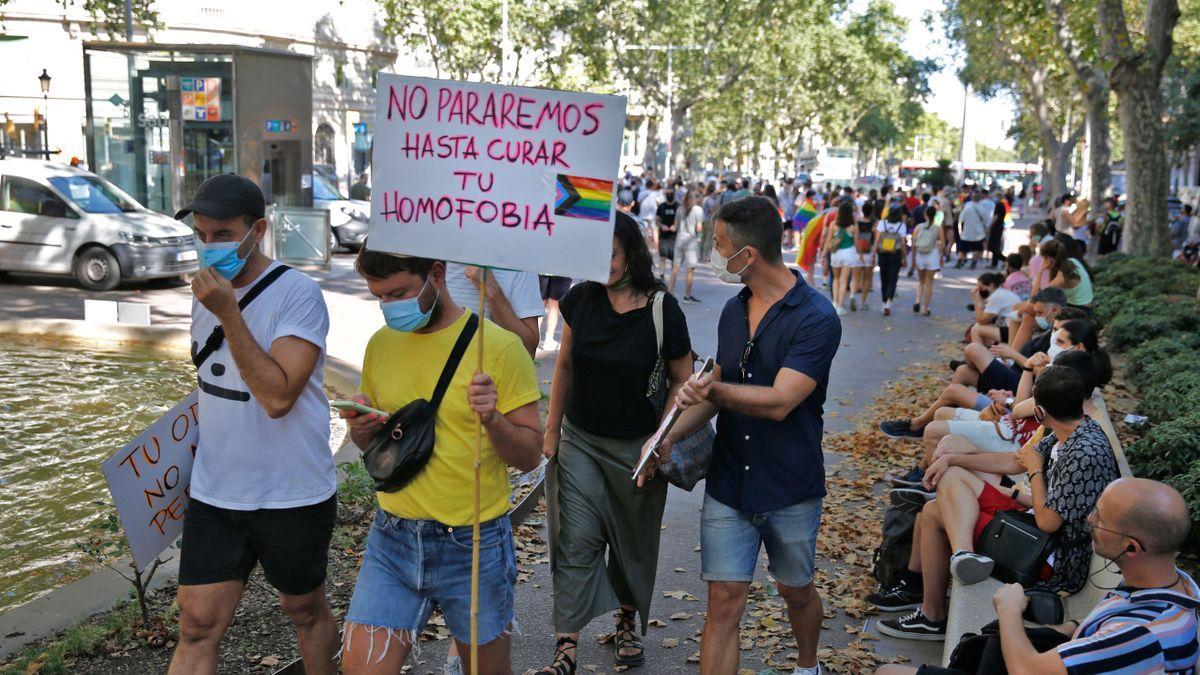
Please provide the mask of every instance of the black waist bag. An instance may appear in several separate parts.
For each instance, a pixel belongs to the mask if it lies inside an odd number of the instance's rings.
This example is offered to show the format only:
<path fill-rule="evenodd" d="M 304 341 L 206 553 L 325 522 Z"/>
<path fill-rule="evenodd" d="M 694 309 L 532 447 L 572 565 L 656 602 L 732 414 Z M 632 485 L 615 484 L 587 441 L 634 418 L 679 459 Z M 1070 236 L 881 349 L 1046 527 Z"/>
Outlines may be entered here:
<path fill-rule="evenodd" d="M 381 430 L 373 437 L 362 455 L 362 460 L 378 491 L 393 492 L 401 490 L 427 465 L 434 451 L 436 412 L 478 326 L 478 318 L 473 313 L 468 319 L 444 367 L 431 400 L 416 399 L 391 415 Z"/>
<path fill-rule="evenodd" d="M 992 576 L 1005 583 L 1017 583 L 1027 586 L 1038 580 L 1043 566 L 1055 546 L 1055 536 L 1038 528 L 1033 514 L 1014 510 L 998 511 L 982 532 L 977 548 L 978 553 L 992 558 L 995 564 Z"/>

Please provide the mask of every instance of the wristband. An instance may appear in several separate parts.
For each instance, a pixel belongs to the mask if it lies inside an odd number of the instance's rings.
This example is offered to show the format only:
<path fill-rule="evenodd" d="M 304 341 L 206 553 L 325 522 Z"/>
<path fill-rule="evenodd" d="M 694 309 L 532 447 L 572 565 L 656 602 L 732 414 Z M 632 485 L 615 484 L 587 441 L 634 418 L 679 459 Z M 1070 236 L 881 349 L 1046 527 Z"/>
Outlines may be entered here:
<path fill-rule="evenodd" d="M 1040 475 L 1044 476 L 1043 470 L 1038 469 L 1029 475 L 1029 482 L 1032 487 L 1032 482 L 1034 477 Z"/>
<path fill-rule="evenodd" d="M 1022 370 L 1026 372 L 1033 372 L 1033 368 L 1031 367 L 1025 366 L 1021 366 Z"/>

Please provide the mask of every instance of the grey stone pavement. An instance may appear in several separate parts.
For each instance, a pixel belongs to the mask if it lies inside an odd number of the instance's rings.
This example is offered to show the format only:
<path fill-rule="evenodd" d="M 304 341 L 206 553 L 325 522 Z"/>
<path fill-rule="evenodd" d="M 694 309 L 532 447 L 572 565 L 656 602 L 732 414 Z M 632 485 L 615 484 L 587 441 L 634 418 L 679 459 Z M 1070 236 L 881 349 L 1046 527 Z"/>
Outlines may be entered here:
<path fill-rule="evenodd" d="M 857 413 L 874 402 L 883 386 L 904 366 L 915 361 L 936 361 L 938 345 L 960 334 L 970 317 L 965 308 L 975 277 L 986 270 L 982 266 L 976 270 L 948 268 L 936 284 L 931 318 L 920 317 L 910 311 L 916 291 L 916 281 L 902 272 L 892 317 L 882 317 L 877 276 L 869 310 L 843 316 L 843 341 L 834 362 L 826 406 L 826 431 L 832 433 L 847 431 Z M 706 594 L 700 575 L 699 524 L 703 483 L 691 493 L 671 487 L 664 516 L 658 580 L 650 617 L 665 621 L 666 627 L 651 627 L 646 638 L 645 673 L 698 673 L 698 666 L 686 659 L 697 651 Z M 132 283 L 106 293 L 86 292 L 67 279 L 13 275 L 0 279 L 0 319 L 39 318 L 83 319 L 83 298 L 150 302 L 153 324 L 187 328 L 191 297 L 189 286 L 175 282 Z M 353 255 L 336 255 L 330 271 L 308 272 L 321 282 L 331 314 L 329 354 L 359 365 L 368 339 L 381 323 L 377 305 L 353 270 Z M 530 579 L 516 587 L 516 611 L 520 631 L 513 644 L 513 667 L 517 673 L 547 665 L 554 649 L 548 564 L 538 564 Z M 683 306 L 696 352 L 703 356 L 716 353 L 716 322 L 724 303 L 738 288 L 721 283 L 706 266 L 697 270 L 695 293 L 702 303 Z M 581 672 L 612 672 L 614 663 L 611 645 L 597 644 L 596 635 L 612 631 L 612 615 L 599 617 L 584 630 L 578 653 Z M 905 655 L 917 663 L 939 661 L 942 643 L 912 642 L 882 638 L 874 644 L 876 651 L 887 656 Z M 861 628 L 865 623 L 839 614 L 822 634 L 821 647 L 844 648 L 853 638 L 843 627 Z M 440 672 L 446 643 L 436 643 L 423 650 L 412 673 Z M 761 649 L 742 652 L 741 667 L 757 673 L 765 669 Z M 547 392 L 553 366 L 553 354 L 539 353 L 539 375 Z M 699 600 L 693 601 L 663 597 L 663 591 L 684 591 Z M 1024 222 L 1009 235 L 1013 243 L 1025 243 Z M 766 580 L 765 555 L 760 556 L 757 581 Z M 670 650 L 660 646 L 664 638 L 678 639 L 678 646 Z M 668 620 L 679 611 L 693 614 L 690 620 Z M 826 467 L 835 466 L 841 458 L 827 452 Z M 879 522 L 862 522 L 863 528 L 878 529 Z M 868 617 L 865 628 L 872 631 L 876 617 Z M 682 278 L 676 292 L 682 296 Z"/>

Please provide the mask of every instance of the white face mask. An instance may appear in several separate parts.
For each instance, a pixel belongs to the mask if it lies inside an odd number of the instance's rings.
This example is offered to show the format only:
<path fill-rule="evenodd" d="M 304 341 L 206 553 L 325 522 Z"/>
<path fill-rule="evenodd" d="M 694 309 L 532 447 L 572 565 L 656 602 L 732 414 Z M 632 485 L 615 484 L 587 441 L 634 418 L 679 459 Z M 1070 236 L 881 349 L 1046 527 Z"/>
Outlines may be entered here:
<path fill-rule="evenodd" d="M 1059 354 L 1067 350 L 1066 348 L 1061 347 L 1058 343 L 1058 339 L 1060 330 L 1054 330 L 1051 335 L 1051 343 L 1047 351 L 1047 355 L 1052 363 Z"/>
<path fill-rule="evenodd" d="M 723 257 L 715 247 L 711 250 L 710 257 L 710 265 L 721 281 L 731 284 L 735 284 L 742 283 L 741 274 L 748 268 L 749 262 L 737 273 L 733 273 L 727 270 L 727 266 L 730 260 L 746 250 L 745 246 L 729 258 Z"/>

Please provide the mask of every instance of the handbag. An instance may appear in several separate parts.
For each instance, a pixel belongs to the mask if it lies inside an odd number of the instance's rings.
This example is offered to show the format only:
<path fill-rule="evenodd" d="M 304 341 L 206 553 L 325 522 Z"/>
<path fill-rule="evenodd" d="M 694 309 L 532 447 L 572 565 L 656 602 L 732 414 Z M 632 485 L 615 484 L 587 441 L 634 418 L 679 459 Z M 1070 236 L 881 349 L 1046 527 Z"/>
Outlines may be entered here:
<path fill-rule="evenodd" d="M 698 429 L 672 443 L 669 460 L 660 465 L 659 470 L 667 481 L 686 491 L 691 491 L 699 481 L 705 477 L 711 457 L 715 433 L 710 423 L 706 422 Z M 662 404 L 656 403 L 656 412 L 661 417 L 665 404 L 667 386 L 665 361 L 662 356 L 663 330 L 663 312 L 662 305 L 665 294 L 660 290 L 654 295 L 652 313 L 655 327 L 658 355 L 654 371 L 651 376 L 651 389 L 646 396 L 651 397 L 651 391 L 661 398 Z"/>
<path fill-rule="evenodd" d="M 982 532 L 977 548 L 979 554 L 990 557 L 996 563 L 991 576 L 1005 583 L 1017 583 L 1026 586 L 1038 580 L 1042 569 L 1055 544 L 1055 536 L 1038 528 L 1033 514 L 1015 510 L 998 511 Z"/>
<path fill-rule="evenodd" d="M 431 399 L 416 399 L 392 414 L 384 425 L 371 440 L 362 455 L 362 460 L 369 475 L 374 479 L 375 489 L 382 492 L 396 492 L 405 487 L 428 463 L 434 451 L 436 412 L 479 324 L 478 316 L 471 313 L 448 358 Z"/>

